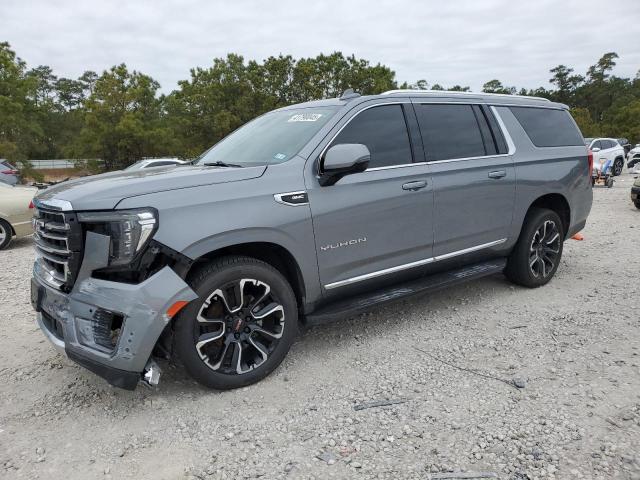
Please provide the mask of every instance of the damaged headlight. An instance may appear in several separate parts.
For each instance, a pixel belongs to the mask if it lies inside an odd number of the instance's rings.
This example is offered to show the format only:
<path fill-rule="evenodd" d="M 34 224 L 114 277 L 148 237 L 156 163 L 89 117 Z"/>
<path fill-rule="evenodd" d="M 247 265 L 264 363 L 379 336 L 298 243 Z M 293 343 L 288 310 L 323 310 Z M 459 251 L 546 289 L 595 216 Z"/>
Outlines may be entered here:
<path fill-rule="evenodd" d="M 82 223 L 87 230 L 100 234 L 109 236 L 111 239 L 109 257 L 109 266 L 126 265 L 132 262 L 136 256 L 148 242 L 157 229 L 158 225 L 158 220 L 156 211 L 152 209 L 139 209 L 137 210 L 128 210 L 101 212 L 78 212 L 78 221 Z"/>

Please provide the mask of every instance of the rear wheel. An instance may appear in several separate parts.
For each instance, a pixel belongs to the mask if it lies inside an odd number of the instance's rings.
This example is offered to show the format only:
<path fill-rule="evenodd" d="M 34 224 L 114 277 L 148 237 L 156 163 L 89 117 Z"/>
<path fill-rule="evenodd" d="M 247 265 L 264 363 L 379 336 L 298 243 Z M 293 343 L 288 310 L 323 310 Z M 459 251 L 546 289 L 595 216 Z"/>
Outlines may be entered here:
<path fill-rule="evenodd" d="M 634 200 L 634 204 L 637 209 L 640 209 L 640 200 L 636 200 L 635 202 Z"/>
<path fill-rule="evenodd" d="M 298 324 L 296 299 L 291 287 L 281 273 L 266 263 L 249 257 L 232 256 L 222 258 L 208 265 L 191 283 L 199 297 L 181 311 L 176 321 L 174 342 L 176 352 L 190 375 L 203 385 L 222 390 L 236 388 L 252 384 L 264 378 L 281 363 L 296 337 Z"/>
<path fill-rule="evenodd" d="M 552 210 L 537 208 L 531 210 L 527 216 L 517 244 L 508 259 L 505 274 L 510 281 L 531 288 L 542 286 L 551 280 L 557 269 L 562 255 L 564 235 L 563 227 L 560 217 Z"/>
<path fill-rule="evenodd" d="M 624 162 L 622 158 L 618 158 L 614 161 L 613 170 L 613 174 L 614 176 L 618 176 L 622 174 Z"/>
<path fill-rule="evenodd" d="M 0 251 L 8 247 L 12 240 L 13 231 L 9 223 L 2 219 L 0 219 Z"/>

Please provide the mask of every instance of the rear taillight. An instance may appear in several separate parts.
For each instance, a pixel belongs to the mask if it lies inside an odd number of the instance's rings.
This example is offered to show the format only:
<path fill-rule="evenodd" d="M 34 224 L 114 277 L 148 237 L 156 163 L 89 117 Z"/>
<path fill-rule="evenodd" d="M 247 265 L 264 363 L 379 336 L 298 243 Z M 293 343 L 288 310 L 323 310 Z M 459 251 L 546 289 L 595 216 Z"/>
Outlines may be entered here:
<path fill-rule="evenodd" d="M 34 209 L 35 207 L 33 201 L 30 201 L 28 208 L 30 209 Z"/>
<path fill-rule="evenodd" d="M 3 170 L 5 171 L 1 171 L 0 173 L 8 175 L 17 175 L 19 173 L 18 170 Z"/>
<path fill-rule="evenodd" d="M 589 178 L 591 178 L 593 170 L 593 166 L 594 160 L 593 153 L 590 148 L 588 151 L 588 158 L 589 174 Z"/>

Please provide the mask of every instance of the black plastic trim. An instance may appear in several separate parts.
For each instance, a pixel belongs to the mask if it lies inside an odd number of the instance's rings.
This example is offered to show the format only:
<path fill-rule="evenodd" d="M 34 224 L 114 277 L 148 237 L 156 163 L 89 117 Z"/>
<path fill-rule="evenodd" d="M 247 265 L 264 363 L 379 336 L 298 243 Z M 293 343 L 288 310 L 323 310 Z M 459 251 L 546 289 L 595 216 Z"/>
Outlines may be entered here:
<path fill-rule="evenodd" d="M 113 386 L 127 390 L 135 390 L 138 383 L 141 378 L 141 372 L 134 372 L 117 369 L 103 364 L 80 354 L 71 349 L 67 348 L 65 350 L 68 357 L 73 361 L 104 379 Z"/>

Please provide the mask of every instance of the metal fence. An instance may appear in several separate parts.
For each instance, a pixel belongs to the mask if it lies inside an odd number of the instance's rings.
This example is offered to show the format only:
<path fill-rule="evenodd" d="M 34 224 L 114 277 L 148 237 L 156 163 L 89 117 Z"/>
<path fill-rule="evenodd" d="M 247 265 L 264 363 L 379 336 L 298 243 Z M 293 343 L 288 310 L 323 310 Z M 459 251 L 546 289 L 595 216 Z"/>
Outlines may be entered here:
<path fill-rule="evenodd" d="M 34 169 L 71 169 L 77 167 L 75 166 L 81 167 L 86 164 L 87 160 L 79 159 L 50 159 L 46 160 L 29 160 Z"/>

